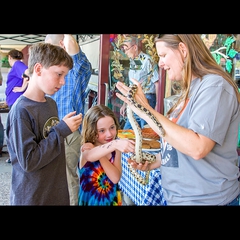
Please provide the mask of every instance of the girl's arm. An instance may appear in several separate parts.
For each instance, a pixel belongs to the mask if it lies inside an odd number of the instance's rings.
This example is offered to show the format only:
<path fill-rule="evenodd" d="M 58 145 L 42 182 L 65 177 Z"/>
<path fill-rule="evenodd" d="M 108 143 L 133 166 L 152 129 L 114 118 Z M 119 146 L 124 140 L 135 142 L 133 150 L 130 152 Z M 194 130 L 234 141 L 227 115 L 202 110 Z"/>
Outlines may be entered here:
<path fill-rule="evenodd" d="M 101 164 L 102 168 L 103 166 L 104 171 L 110 180 L 115 184 L 117 184 L 119 181 L 121 177 L 122 173 L 121 156 L 121 151 L 120 153 L 117 149 L 116 152 L 115 158 L 113 163 L 111 163 L 107 157 L 104 157 L 99 160 Z"/>
<path fill-rule="evenodd" d="M 83 159 L 86 161 L 94 162 L 106 156 L 112 152 L 116 150 L 118 150 L 121 152 L 126 152 L 124 153 L 130 152 L 134 152 L 135 150 L 135 143 L 133 140 L 125 139 L 116 139 L 108 143 L 98 146 L 94 147 L 90 149 L 90 147 L 88 147 L 88 149 L 85 144 L 83 144 L 82 149 L 86 149 L 81 153 Z M 89 143 L 86 144 L 88 144 L 87 146 L 89 146 Z"/>

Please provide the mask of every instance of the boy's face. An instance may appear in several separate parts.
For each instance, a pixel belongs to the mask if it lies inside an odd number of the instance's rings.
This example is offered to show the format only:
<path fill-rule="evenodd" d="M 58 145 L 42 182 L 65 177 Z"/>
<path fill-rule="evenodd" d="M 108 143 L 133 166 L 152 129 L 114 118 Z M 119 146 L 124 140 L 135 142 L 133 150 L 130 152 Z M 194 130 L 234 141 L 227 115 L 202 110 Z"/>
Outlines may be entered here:
<path fill-rule="evenodd" d="M 62 65 L 60 66 L 53 65 L 55 66 L 52 66 L 47 69 L 43 67 L 42 68 L 40 74 L 41 74 L 41 78 L 39 83 L 44 87 L 43 91 L 44 89 L 45 94 L 52 95 L 60 89 L 65 83 L 65 77 L 69 70 L 69 68 Z"/>

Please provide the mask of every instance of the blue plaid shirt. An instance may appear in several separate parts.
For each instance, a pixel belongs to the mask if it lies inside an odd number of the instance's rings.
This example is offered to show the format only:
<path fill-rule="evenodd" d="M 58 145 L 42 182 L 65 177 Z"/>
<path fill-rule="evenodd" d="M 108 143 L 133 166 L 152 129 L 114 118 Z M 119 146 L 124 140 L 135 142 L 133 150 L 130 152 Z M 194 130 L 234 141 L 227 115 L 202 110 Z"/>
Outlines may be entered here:
<path fill-rule="evenodd" d="M 73 111 L 76 111 L 76 115 L 80 113 L 84 114 L 84 108 L 86 96 L 87 94 L 86 89 L 88 85 L 91 75 L 92 71 L 91 64 L 84 53 L 82 51 L 72 56 L 74 64 L 72 69 L 68 73 L 65 77 L 65 85 L 62 86 L 60 90 L 51 96 L 57 103 L 59 119 L 62 119 L 64 116 Z M 79 130 L 81 130 L 81 124 Z"/>

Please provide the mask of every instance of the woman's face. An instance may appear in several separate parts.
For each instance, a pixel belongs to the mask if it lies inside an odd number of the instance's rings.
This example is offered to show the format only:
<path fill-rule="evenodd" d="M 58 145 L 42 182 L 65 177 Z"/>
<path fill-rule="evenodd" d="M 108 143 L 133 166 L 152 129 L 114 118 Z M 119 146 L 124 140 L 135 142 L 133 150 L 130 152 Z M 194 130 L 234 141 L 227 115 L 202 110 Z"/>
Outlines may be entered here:
<path fill-rule="evenodd" d="M 8 61 L 10 66 L 12 67 L 13 65 L 13 61 L 11 60 L 13 60 L 11 56 L 9 54 L 8 56 Z"/>
<path fill-rule="evenodd" d="M 184 61 L 183 60 L 183 56 L 178 49 L 172 49 L 168 47 L 166 47 L 164 42 L 160 41 L 161 42 L 156 42 L 156 47 L 159 58 L 159 60 L 158 64 L 160 68 L 162 68 L 167 71 L 168 77 L 171 80 L 182 80 L 182 73 Z"/>

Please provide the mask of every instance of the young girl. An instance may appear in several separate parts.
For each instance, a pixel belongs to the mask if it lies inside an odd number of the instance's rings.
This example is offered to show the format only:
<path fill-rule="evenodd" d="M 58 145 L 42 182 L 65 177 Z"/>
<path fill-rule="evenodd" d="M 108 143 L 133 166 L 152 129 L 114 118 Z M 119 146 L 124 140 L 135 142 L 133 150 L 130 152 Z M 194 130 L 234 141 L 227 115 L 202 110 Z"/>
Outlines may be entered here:
<path fill-rule="evenodd" d="M 99 104 L 92 107 L 87 111 L 84 117 L 82 127 L 82 138 L 81 155 L 79 165 L 80 186 L 79 197 L 79 205 L 121 205 L 121 200 L 117 193 L 117 184 L 120 180 L 122 171 L 121 160 L 121 152 L 134 152 L 135 144 L 133 140 L 125 139 L 117 139 L 117 135 L 119 127 L 118 121 L 111 109 L 104 105 Z"/>

